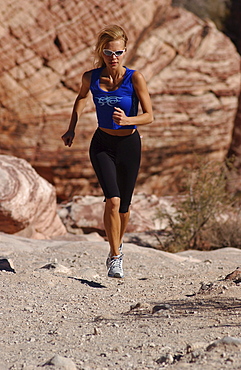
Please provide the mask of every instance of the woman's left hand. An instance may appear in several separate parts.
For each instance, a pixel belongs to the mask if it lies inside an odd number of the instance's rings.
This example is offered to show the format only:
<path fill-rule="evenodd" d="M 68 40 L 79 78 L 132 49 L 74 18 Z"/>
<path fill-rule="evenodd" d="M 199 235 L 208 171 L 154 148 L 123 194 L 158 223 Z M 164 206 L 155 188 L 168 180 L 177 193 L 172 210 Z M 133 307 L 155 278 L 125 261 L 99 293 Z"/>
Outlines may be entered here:
<path fill-rule="evenodd" d="M 124 111 L 120 108 L 116 107 L 113 108 L 115 109 L 112 117 L 114 122 L 119 125 L 124 126 L 128 125 L 129 123 L 128 119 L 130 118 L 126 116 Z"/>

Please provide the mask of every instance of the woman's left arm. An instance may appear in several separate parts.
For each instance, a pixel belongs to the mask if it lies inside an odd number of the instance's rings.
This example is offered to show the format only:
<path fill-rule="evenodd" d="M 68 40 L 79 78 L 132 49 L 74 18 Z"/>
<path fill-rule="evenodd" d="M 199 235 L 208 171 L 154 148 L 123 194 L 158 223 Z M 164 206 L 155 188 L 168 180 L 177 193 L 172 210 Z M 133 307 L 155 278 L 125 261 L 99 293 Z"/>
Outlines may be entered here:
<path fill-rule="evenodd" d="M 153 114 L 151 101 L 146 82 L 143 76 L 139 71 L 134 71 L 132 78 L 132 82 L 137 96 L 140 102 L 141 107 L 143 113 L 136 116 L 127 117 L 124 112 L 124 111 L 119 108 L 115 108 L 114 112 L 113 117 L 114 122 L 118 124 L 123 126 L 130 125 L 143 125 L 151 123 L 153 120 Z"/>

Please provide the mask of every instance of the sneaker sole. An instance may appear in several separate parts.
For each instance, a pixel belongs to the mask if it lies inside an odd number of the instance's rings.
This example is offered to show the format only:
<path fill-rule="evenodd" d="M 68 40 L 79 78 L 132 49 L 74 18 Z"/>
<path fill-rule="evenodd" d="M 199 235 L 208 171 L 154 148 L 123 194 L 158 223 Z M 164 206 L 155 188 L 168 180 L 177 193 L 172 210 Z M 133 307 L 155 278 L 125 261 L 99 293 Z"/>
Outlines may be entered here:
<path fill-rule="evenodd" d="M 110 274 L 108 274 L 108 277 L 117 278 L 124 278 L 124 275 L 118 274 L 120 273 L 116 273 L 112 275 Z"/>

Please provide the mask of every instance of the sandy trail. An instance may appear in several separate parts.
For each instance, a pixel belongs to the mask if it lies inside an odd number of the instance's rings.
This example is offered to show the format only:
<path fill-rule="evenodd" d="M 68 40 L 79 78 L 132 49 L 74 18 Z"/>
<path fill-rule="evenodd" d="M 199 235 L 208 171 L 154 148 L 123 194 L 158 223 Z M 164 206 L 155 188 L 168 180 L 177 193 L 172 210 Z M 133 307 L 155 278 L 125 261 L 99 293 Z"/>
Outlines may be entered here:
<path fill-rule="evenodd" d="M 241 340 L 241 285 L 223 279 L 226 275 L 241 265 L 241 249 L 228 248 L 209 252 L 189 251 L 173 254 L 129 244 L 124 244 L 124 279 L 111 279 L 106 276 L 105 261 L 108 250 L 107 242 L 95 241 L 47 240 L 37 241 L 4 234 L 0 234 L 0 255 L 9 257 L 13 262 L 16 273 L 0 272 L 1 300 L 0 316 L 1 320 L 0 356 L 2 369 L 22 369 L 33 370 L 42 366 L 56 354 L 72 359 L 77 369 L 158 369 L 163 367 L 177 369 L 241 369 L 241 344 L 233 342 L 229 344 L 218 343 L 216 347 L 207 352 L 208 344 L 227 336 Z M 52 269 L 40 268 L 51 263 Z M 52 365 L 45 368 L 57 368 Z"/>

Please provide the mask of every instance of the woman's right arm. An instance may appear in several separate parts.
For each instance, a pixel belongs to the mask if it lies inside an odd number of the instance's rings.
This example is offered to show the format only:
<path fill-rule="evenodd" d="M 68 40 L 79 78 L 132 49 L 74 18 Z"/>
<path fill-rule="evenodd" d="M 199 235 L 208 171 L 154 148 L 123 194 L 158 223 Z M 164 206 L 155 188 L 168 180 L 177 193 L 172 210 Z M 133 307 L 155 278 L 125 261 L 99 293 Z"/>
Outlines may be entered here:
<path fill-rule="evenodd" d="M 86 103 L 88 98 L 90 87 L 91 75 L 92 71 L 88 71 L 83 74 L 81 87 L 78 95 L 76 99 L 74 104 L 70 121 L 68 129 L 65 134 L 61 137 L 64 142 L 65 146 L 69 146 L 70 147 L 72 145 L 75 134 L 75 128 L 82 113 L 86 105 Z"/>

